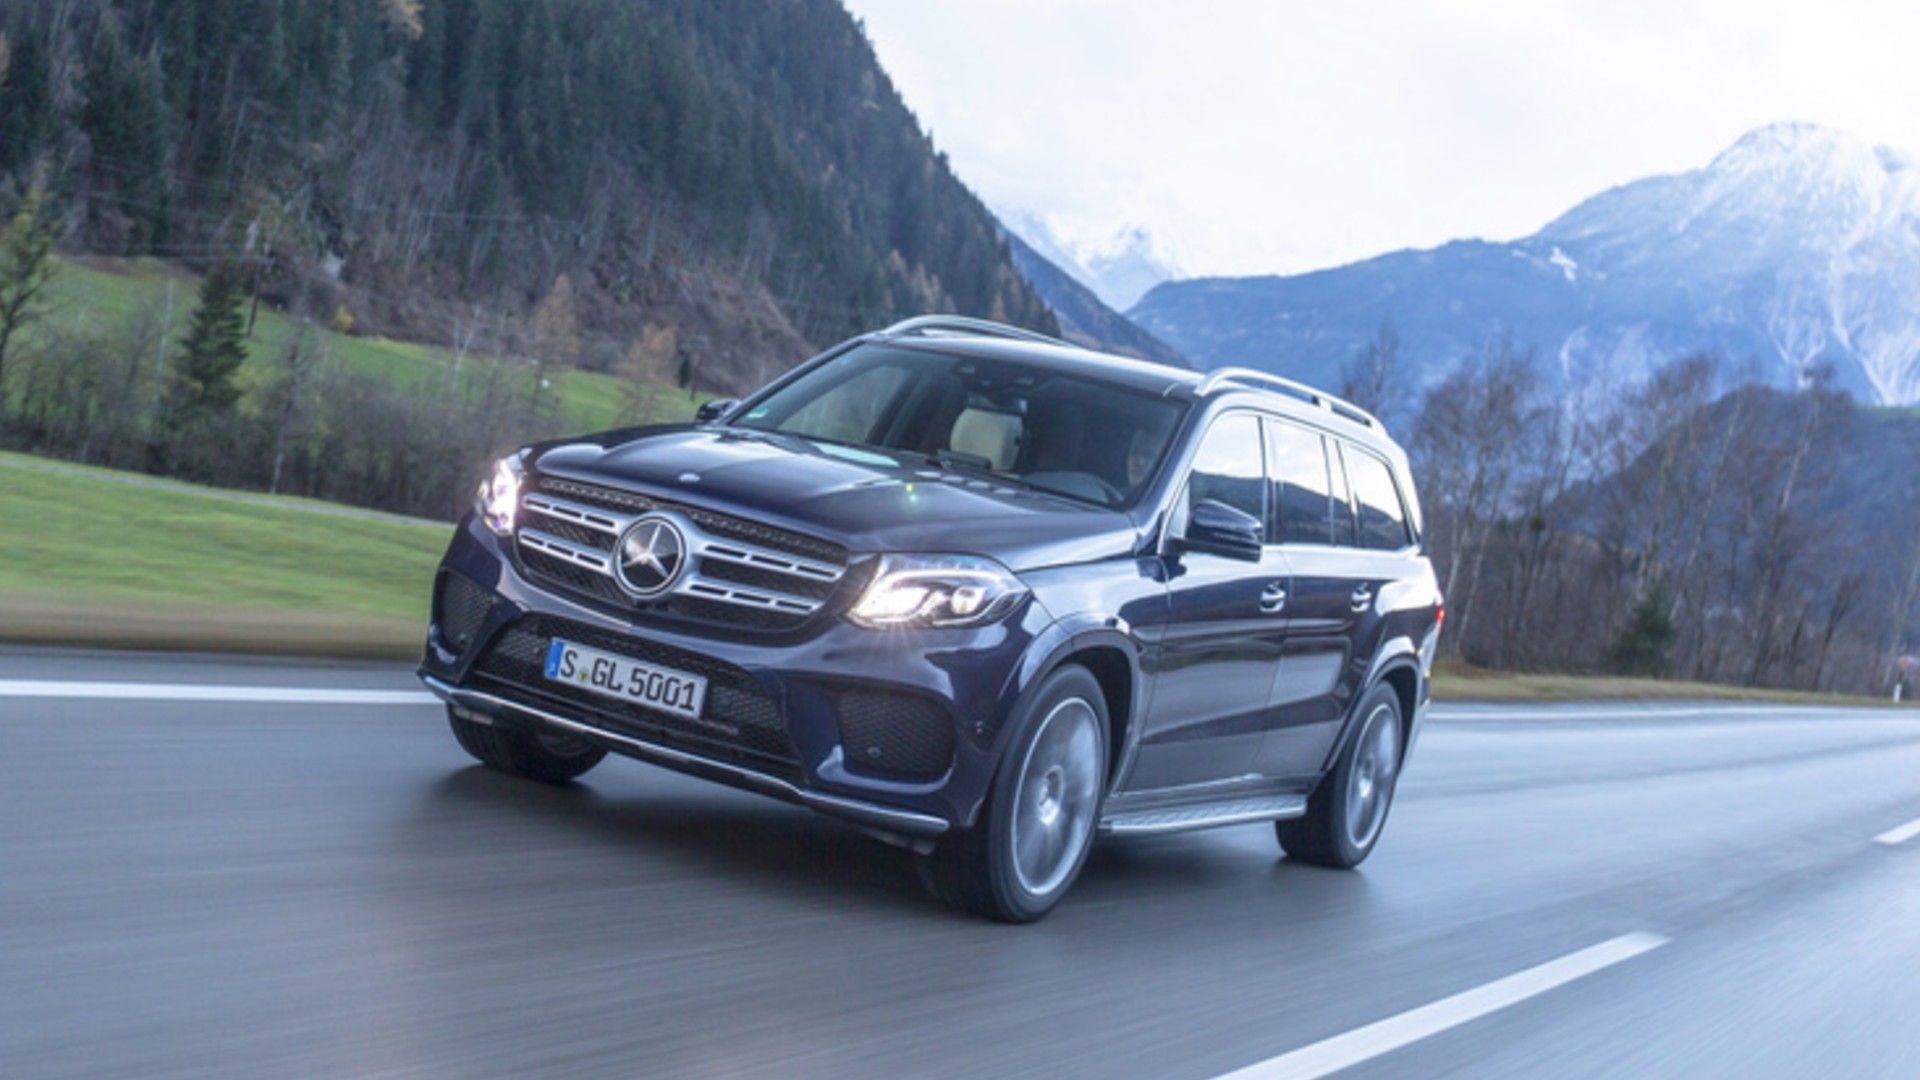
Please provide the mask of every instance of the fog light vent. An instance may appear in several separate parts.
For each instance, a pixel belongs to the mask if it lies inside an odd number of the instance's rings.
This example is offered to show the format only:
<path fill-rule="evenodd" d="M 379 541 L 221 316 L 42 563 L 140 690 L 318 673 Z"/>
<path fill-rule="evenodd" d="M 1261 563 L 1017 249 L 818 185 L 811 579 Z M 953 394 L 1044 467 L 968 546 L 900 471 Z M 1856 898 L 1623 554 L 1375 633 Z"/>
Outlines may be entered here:
<path fill-rule="evenodd" d="M 846 691 L 837 696 L 838 723 L 846 766 L 855 771 L 912 779 L 933 779 L 947 773 L 954 751 L 954 727 L 946 711 L 930 700 L 910 695 L 868 691 Z"/>
<path fill-rule="evenodd" d="M 492 608 L 493 598 L 490 592 L 459 573 L 448 572 L 442 575 L 436 599 L 436 621 L 444 641 L 457 651 L 464 652 L 472 645 Z"/>

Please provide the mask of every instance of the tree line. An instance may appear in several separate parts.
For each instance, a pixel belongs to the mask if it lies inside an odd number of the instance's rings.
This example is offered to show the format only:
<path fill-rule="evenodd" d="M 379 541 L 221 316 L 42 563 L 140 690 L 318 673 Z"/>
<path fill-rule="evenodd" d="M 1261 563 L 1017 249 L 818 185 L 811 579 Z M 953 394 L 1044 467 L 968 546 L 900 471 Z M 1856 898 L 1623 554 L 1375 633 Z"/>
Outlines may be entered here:
<path fill-rule="evenodd" d="M 1606 380 L 1569 388 L 1549 381 L 1528 351 L 1509 340 L 1493 339 L 1420 394 L 1409 391 L 1396 333 L 1386 325 L 1346 366 L 1343 392 L 1386 419 L 1408 446 L 1427 519 L 1427 537 L 1449 608 L 1442 653 L 1484 668 L 1672 677 L 1740 685 L 1882 694 L 1891 683 L 1894 662 L 1920 642 L 1920 502 L 1912 498 L 1920 449 L 1920 417 L 1857 406 L 1816 370 L 1793 392 L 1758 386 L 1750 371 L 1721 357 L 1703 353 L 1676 357 L 1636 381 Z"/>
<path fill-rule="evenodd" d="M 58 219 L 43 188 L 34 185 L 18 203 L 0 233 L 0 446 L 215 484 L 327 499 L 411 514 L 449 518 L 465 505 L 484 462 L 513 442 L 561 433 L 568 425 L 553 394 L 548 368 L 479 358 L 415 385 L 403 385 L 389 374 L 354 370 L 333 355 L 343 337 L 294 312 L 280 348 L 251 365 L 250 307 L 244 272 L 237 262 L 218 263 L 196 283 L 185 275 L 123 317 L 89 306 L 61 308 L 47 294 L 63 268 L 52 252 Z M 624 404 L 630 414 L 646 403 L 637 399 Z"/>

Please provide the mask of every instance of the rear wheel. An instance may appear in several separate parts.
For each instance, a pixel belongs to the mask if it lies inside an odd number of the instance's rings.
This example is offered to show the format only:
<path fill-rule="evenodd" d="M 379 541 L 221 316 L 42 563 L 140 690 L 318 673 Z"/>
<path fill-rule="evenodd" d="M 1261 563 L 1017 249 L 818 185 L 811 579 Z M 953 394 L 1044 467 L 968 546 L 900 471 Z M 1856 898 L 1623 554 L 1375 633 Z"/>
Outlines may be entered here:
<path fill-rule="evenodd" d="M 1363 700 L 1359 713 L 1362 718 L 1359 732 L 1311 796 L 1306 816 L 1274 823 L 1279 842 L 1290 858 L 1317 865 L 1341 868 L 1355 867 L 1371 853 L 1383 828 L 1396 787 L 1401 759 L 1403 717 L 1398 697 L 1392 687 L 1383 683 L 1375 687 Z"/>
<path fill-rule="evenodd" d="M 931 891 L 946 902 L 984 916 L 1010 922 L 1028 922 L 1042 917 L 1065 895 L 1083 867 L 1092 841 L 1105 783 L 1108 716 L 1100 686 L 1088 670 L 1072 664 L 1051 674 L 1016 717 L 1014 738 L 973 828 L 942 838 L 921 861 L 922 876 Z"/>
<path fill-rule="evenodd" d="M 565 783 L 584 773 L 605 757 L 606 751 L 576 738 L 559 734 L 511 729 L 464 718 L 449 709 L 448 717 L 454 736 L 463 749 L 484 765 L 510 775 L 550 783 Z"/>

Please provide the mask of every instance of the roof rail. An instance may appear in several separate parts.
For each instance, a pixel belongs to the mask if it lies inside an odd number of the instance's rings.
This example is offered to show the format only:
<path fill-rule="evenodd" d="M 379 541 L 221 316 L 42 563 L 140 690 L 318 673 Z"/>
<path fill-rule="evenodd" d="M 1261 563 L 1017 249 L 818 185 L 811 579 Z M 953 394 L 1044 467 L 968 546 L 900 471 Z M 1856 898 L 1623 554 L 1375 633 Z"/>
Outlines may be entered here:
<path fill-rule="evenodd" d="M 1204 377 L 1195 390 L 1196 396 L 1205 396 L 1229 384 L 1270 389 L 1318 407 L 1324 408 L 1345 419 L 1365 426 L 1380 427 L 1379 421 L 1370 414 L 1349 402 L 1330 395 L 1299 382 L 1269 373 L 1242 367 L 1228 367 L 1213 370 Z"/>
<path fill-rule="evenodd" d="M 986 320 L 954 315 L 925 315 L 906 319 L 889 326 L 879 333 L 885 336 L 930 335 L 943 333 L 998 337 L 1054 345 L 1067 346 L 1067 342 L 1041 333 Z"/>

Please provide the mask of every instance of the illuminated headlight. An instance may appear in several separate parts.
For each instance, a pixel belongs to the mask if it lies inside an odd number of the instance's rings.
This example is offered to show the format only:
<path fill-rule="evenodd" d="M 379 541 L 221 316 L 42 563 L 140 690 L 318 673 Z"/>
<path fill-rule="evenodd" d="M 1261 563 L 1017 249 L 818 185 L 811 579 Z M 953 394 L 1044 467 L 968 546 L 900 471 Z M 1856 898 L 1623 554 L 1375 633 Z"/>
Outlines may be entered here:
<path fill-rule="evenodd" d="M 522 454 L 515 454 L 496 462 L 488 479 L 481 484 L 477 493 L 476 511 L 491 530 L 503 537 L 510 535 L 514 527 L 516 510 L 523 472 Z"/>
<path fill-rule="evenodd" d="M 872 581 L 848 614 L 857 625 L 873 628 L 894 627 L 952 627 L 980 625 L 999 618 L 1008 612 L 1028 590 L 1011 573 L 991 559 L 955 555 L 884 555 Z"/>

